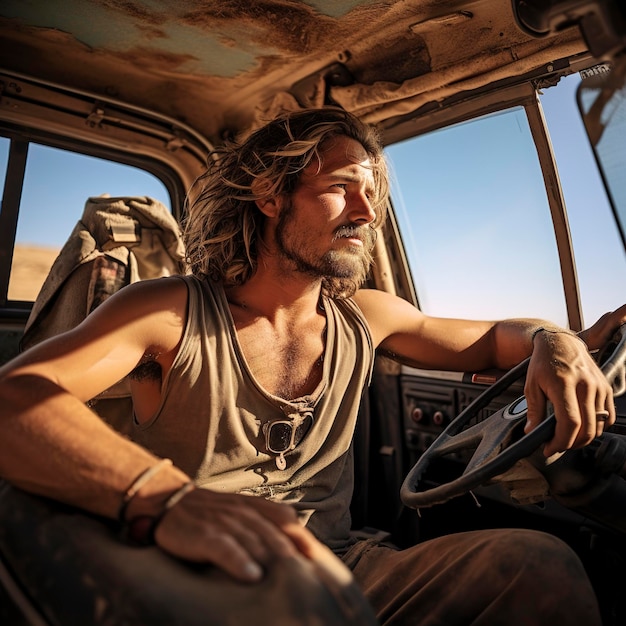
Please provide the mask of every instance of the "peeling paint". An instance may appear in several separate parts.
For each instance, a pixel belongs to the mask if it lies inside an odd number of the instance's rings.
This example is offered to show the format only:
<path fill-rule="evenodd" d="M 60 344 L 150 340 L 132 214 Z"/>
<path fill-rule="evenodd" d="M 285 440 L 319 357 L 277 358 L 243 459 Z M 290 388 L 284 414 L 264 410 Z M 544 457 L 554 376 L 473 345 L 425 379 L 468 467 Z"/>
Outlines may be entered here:
<path fill-rule="evenodd" d="M 346 0 L 177 0 L 3 0 L 0 10 L 0 66 L 95 94 L 113 94 L 132 105 L 150 109 L 190 124 L 211 141 L 248 124 L 279 100 L 323 101 L 324 89 L 319 89 L 321 76 L 329 67 L 341 62 L 344 76 L 351 76 L 355 88 L 341 94 L 359 93 L 359 107 L 378 106 L 382 92 L 408 93 L 402 86 L 410 83 L 412 93 L 419 91 L 422 77 L 428 78 L 426 89 L 445 84 L 452 75 L 460 84 L 468 72 L 482 72 L 479 60 L 499 53 L 541 50 L 544 43 L 533 41 L 512 24 L 510 0 Z M 463 9 L 464 20 L 449 21 L 444 18 Z M 315 94 L 302 92 L 302 85 L 314 86 Z"/>

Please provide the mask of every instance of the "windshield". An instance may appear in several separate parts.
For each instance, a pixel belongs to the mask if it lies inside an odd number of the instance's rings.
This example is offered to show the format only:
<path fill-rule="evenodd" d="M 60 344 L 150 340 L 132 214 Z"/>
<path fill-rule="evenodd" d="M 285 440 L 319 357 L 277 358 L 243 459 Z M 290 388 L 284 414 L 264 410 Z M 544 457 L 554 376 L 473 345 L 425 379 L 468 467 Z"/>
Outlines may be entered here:
<path fill-rule="evenodd" d="M 568 326 L 562 278 L 544 179 L 524 108 L 516 107 L 410 139 L 387 148 L 394 178 L 392 199 L 421 309 L 430 315 L 484 319 L 525 316 L 546 318 Z M 585 324 L 593 323 L 601 314 L 620 305 L 624 293 L 615 286 L 626 284 L 626 255 L 576 107 L 575 93 L 580 80 L 578 74 L 567 77 L 539 95 L 553 146 L 568 215 Z"/>

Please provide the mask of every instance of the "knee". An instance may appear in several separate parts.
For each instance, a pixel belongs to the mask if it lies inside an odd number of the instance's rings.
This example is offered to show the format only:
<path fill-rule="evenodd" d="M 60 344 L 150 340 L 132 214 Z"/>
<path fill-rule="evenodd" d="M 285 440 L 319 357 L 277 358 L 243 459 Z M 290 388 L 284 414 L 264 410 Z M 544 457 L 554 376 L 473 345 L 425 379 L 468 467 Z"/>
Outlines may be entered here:
<path fill-rule="evenodd" d="M 511 590 L 524 605 L 523 613 L 532 614 L 532 610 L 537 611 L 536 624 L 550 623 L 553 617 L 560 624 L 599 624 L 599 610 L 595 593 L 581 561 L 573 549 L 557 537 L 542 532 L 519 529 L 491 533 L 490 557 L 494 557 L 493 551 L 497 552 L 497 557 L 489 559 L 494 568 L 492 580 L 498 579 L 505 594 Z"/>
<path fill-rule="evenodd" d="M 303 557 L 279 557 L 266 566 L 265 576 L 258 583 L 244 584 L 236 581 L 220 570 L 210 567 L 200 572 L 188 571 L 186 566 L 178 565 L 177 570 L 186 572 L 185 581 L 180 576 L 175 579 L 181 593 L 172 588 L 158 594 L 158 600 L 151 593 L 149 598 L 143 596 L 140 603 L 145 609 L 160 615 L 158 623 L 173 626 L 221 626 L 225 624 L 268 624 L 273 623 L 290 626 L 373 626 L 377 623 L 369 605 L 352 580 L 339 583 L 335 578 L 319 571 L 311 561 Z M 153 623 L 149 619 L 139 623 Z"/>
<path fill-rule="evenodd" d="M 553 580 L 587 579 L 582 563 L 576 554 L 565 542 L 554 536 L 543 532 L 520 529 L 496 531 L 489 533 L 491 540 L 491 549 L 496 551 L 500 557 L 493 560 L 503 570 L 517 575 L 521 572 L 530 577 L 531 581 Z"/>
<path fill-rule="evenodd" d="M 517 586 L 533 587 L 546 589 L 559 580 L 559 586 L 580 580 L 586 581 L 586 575 L 581 562 L 576 554 L 565 542 L 554 536 L 543 532 L 523 529 L 503 529 L 485 533 L 476 547 L 481 554 L 481 561 L 489 564 L 494 576 L 501 580 L 514 580 Z"/>

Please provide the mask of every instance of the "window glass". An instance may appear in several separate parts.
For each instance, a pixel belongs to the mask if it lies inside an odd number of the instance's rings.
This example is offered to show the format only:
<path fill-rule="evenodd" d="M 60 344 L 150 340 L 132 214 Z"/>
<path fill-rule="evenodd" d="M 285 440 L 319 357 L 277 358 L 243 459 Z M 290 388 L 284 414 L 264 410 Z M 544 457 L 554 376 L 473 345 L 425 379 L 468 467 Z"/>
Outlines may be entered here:
<path fill-rule="evenodd" d="M 162 182 L 153 175 L 137 168 L 79 154 L 35 144 L 30 144 L 18 220 L 16 240 L 8 293 L 9 300 L 24 301 L 34 301 L 55 258 L 81 216 L 86 200 L 90 197 L 105 194 L 112 196 L 149 196 L 160 201 L 171 210 L 171 202 L 168 191 Z"/>
<path fill-rule="evenodd" d="M 392 197 L 421 308 L 430 315 L 479 319 L 497 319 L 516 316 L 544 317 L 565 325 L 567 319 L 557 251 L 543 179 L 524 108 L 516 108 L 439 130 L 392 146 L 387 149 L 393 176 Z"/>
<path fill-rule="evenodd" d="M 5 137 L 0 137 L 0 195 L 4 187 L 6 177 L 6 173 L 8 162 L 8 157 L 10 145 L 10 140 Z"/>
<path fill-rule="evenodd" d="M 572 239 L 576 261 L 585 325 L 589 325 L 596 321 L 604 312 L 615 309 L 626 301 L 623 287 L 626 283 L 626 256 L 593 154 L 577 107 L 575 93 L 581 78 L 577 73 L 563 79 L 554 87 L 545 90 L 540 97 L 552 141 L 569 218 Z"/>

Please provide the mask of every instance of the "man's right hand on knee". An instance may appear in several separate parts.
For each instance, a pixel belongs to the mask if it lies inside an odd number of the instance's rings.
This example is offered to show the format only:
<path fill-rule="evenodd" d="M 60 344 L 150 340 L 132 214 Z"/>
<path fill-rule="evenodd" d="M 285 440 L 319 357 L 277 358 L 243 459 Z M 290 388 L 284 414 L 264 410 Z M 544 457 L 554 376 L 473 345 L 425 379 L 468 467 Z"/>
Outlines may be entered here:
<path fill-rule="evenodd" d="M 196 488 L 188 493 L 162 517 L 155 530 L 155 542 L 166 552 L 189 561 L 211 563 L 242 582 L 256 582 L 262 578 L 265 569 L 278 559 L 300 555 L 314 560 L 327 559 L 327 548 L 318 542 L 298 521 L 295 511 L 291 506 L 275 503 L 256 497 L 222 493 Z"/>

